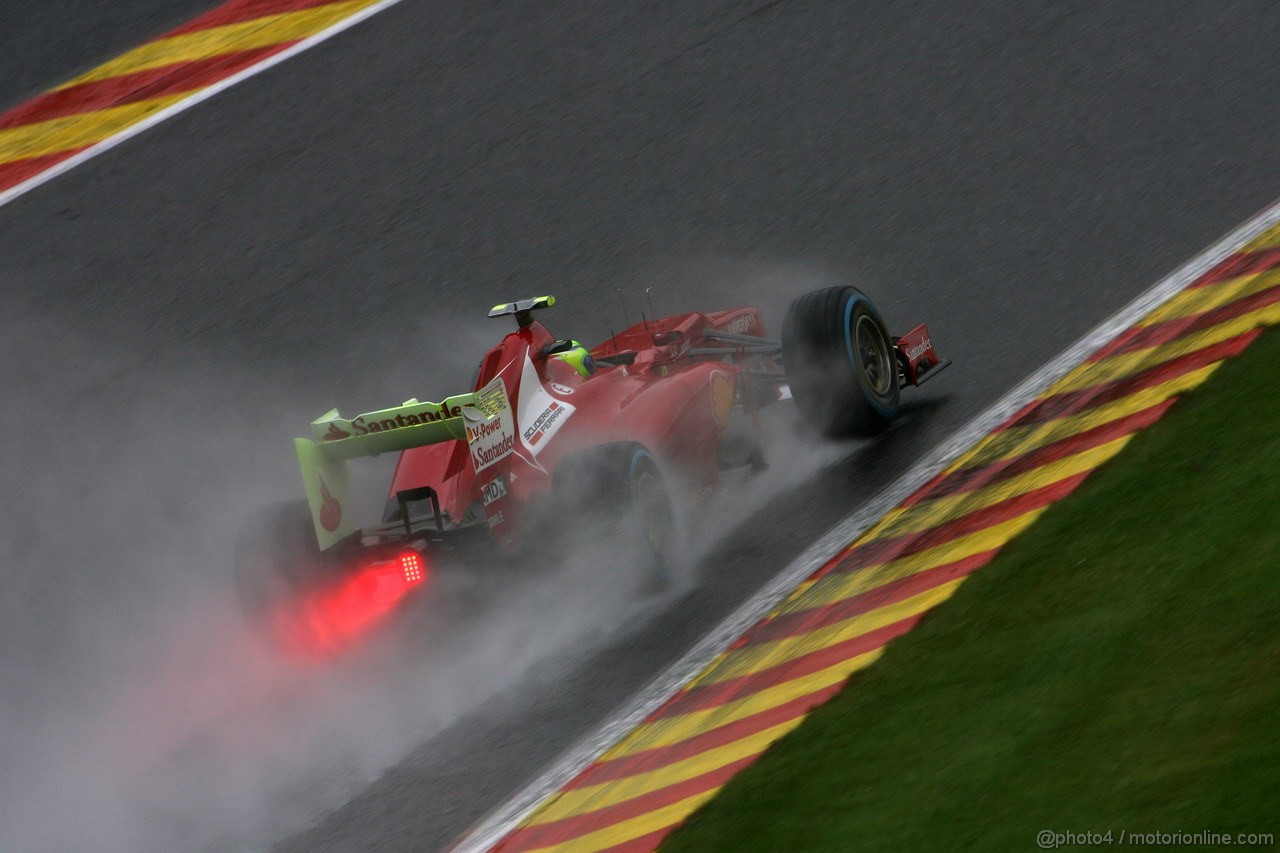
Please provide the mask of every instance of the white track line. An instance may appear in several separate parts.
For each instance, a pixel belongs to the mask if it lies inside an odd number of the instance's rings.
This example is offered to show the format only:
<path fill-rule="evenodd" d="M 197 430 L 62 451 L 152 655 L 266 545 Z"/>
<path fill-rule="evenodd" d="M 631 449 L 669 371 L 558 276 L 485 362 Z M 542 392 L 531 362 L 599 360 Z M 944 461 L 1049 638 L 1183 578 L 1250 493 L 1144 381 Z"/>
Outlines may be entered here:
<path fill-rule="evenodd" d="M 1164 278 L 1037 371 L 937 447 L 911 469 L 866 504 L 842 520 L 679 659 L 620 708 L 596 730 L 572 748 L 512 798 L 495 809 L 452 848 L 457 853 L 472 853 L 487 850 L 507 835 L 546 800 L 646 718 L 816 570 L 937 473 L 1103 345 L 1189 285 L 1216 264 L 1280 220 L 1279 201 Z"/>
<path fill-rule="evenodd" d="M 130 126 L 15 186 L 0 193 L 0 207 L 5 205 L 60 175 L 115 147 L 123 142 L 235 85 L 248 79 L 329 39 L 364 20 L 397 4 L 403 0 L 382 0 L 339 21 L 327 28 L 298 42 L 289 48 L 198 91 L 143 120 Z"/>

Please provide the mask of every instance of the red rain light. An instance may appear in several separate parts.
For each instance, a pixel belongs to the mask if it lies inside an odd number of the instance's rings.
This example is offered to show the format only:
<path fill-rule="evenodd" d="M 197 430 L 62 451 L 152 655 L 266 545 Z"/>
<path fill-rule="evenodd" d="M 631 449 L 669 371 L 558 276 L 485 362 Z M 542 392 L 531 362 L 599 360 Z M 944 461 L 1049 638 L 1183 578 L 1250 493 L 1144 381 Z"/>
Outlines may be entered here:
<path fill-rule="evenodd" d="M 278 626 L 287 645 L 307 656 L 330 657 L 369 633 L 390 614 L 412 587 L 425 581 L 426 567 L 422 556 L 415 551 L 406 551 L 392 560 L 385 560 L 367 565 L 335 586 L 315 590 L 280 614 Z"/>
<path fill-rule="evenodd" d="M 401 555 L 399 559 L 405 582 L 410 585 L 415 585 L 424 581 L 424 569 L 421 557 L 416 551 L 407 551 Z"/>

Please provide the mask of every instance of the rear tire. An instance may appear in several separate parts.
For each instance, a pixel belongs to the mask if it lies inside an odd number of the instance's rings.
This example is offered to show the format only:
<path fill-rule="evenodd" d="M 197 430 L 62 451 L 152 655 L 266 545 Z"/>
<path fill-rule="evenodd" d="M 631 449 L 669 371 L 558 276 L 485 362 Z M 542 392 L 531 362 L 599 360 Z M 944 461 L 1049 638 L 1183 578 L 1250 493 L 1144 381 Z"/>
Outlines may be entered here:
<path fill-rule="evenodd" d="M 865 294 L 850 285 L 813 291 L 791 302 L 780 336 L 788 381 L 797 406 L 804 418 L 829 437 L 873 436 L 886 428 L 898 412 L 900 391 L 897 358 L 886 324 Z"/>
<path fill-rule="evenodd" d="M 557 467 L 552 489 L 554 510 L 566 522 L 559 526 L 573 537 L 591 537 L 637 553 L 650 580 L 667 582 L 676 553 L 677 535 L 675 516 L 665 478 L 652 455 L 639 445 L 628 442 L 595 447 L 566 458 Z"/>
<path fill-rule="evenodd" d="M 297 602 L 303 594 L 330 572 L 316 541 L 309 507 L 305 499 L 274 504 L 256 515 L 240 534 L 236 550 L 236 586 L 240 604 L 249 622 L 256 627 L 268 627 L 284 608 Z"/>

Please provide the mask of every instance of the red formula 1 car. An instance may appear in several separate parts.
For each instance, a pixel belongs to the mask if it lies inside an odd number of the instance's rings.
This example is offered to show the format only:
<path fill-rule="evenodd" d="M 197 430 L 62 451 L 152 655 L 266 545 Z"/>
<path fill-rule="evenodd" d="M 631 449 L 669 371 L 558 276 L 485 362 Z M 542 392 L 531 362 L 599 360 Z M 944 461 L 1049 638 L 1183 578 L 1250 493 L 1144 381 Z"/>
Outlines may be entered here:
<path fill-rule="evenodd" d="M 593 348 L 555 337 L 533 314 L 555 304 L 550 295 L 496 306 L 488 316 L 513 318 L 517 326 L 482 358 L 471 391 L 436 402 L 407 401 L 399 406 L 346 418 L 333 409 L 312 423 L 312 437 L 295 440 L 307 498 L 267 519 L 267 540 L 257 536 L 250 561 L 271 563 L 294 591 L 318 573 L 345 579 L 342 591 L 329 593 L 330 602 L 350 598 L 361 613 L 389 608 L 410 587 L 423 581 L 438 553 L 466 546 L 491 547 L 508 556 L 524 554 L 558 522 L 603 509 L 621 526 L 610 535 L 630 536 L 658 567 L 672 555 L 673 495 L 707 495 L 727 467 L 761 464 L 759 446 L 752 440 L 759 410 L 791 396 L 814 429 L 830 435 L 872 435 L 896 415 L 902 385 L 920 385 L 950 363 L 939 359 L 924 324 L 894 338 L 867 296 L 849 286 L 812 292 L 792 302 L 779 340 L 767 338 L 761 312 L 750 306 L 706 314 L 693 312 L 636 324 Z M 348 506 L 348 460 L 392 451 L 401 452 L 381 525 L 357 529 Z"/>

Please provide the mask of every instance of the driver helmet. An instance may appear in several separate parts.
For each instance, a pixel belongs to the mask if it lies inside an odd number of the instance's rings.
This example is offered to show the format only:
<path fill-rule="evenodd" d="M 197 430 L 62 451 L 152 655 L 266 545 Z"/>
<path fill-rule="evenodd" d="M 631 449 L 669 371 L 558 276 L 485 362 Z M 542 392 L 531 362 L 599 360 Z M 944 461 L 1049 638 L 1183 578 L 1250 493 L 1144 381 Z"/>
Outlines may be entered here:
<path fill-rule="evenodd" d="M 574 339 L 568 348 L 553 355 L 570 366 L 580 375 L 585 378 L 590 376 L 596 368 L 595 362 L 587 348 Z"/>

